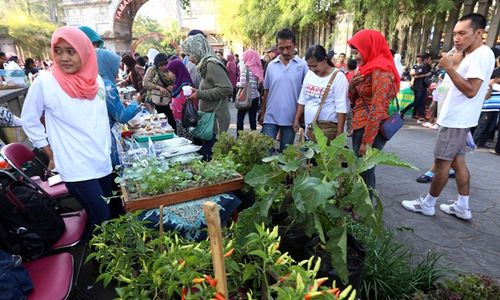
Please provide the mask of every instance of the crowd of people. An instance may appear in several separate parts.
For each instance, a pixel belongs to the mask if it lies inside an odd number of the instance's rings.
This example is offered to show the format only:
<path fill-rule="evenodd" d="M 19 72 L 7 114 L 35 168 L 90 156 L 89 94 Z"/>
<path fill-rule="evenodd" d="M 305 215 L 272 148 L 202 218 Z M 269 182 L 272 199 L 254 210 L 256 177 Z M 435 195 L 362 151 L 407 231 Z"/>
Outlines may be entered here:
<path fill-rule="evenodd" d="M 262 133 L 275 139 L 281 151 L 294 142 L 298 131 L 303 127 L 307 139 L 315 140 L 311 127 L 318 126 L 330 141 L 345 131 L 352 139 L 352 148 L 359 157 L 366 155 L 368 148 L 382 149 L 388 141 L 380 131 L 381 122 L 389 118 L 389 106 L 400 90 L 400 81 L 406 77 L 399 54 L 392 52 L 380 31 L 364 29 L 354 34 L 348 42 L 352 57 L 341 52 L 335 60 L 335 52 L 320 45 L 309 46 L 303 59 L 297 55 L 295 33 L 287 27 L 276 32 L 276 44 L 267 50 L 262 58 L 255 49 L 247 49 L 242 55 L 230 54 L 225 57 L 221 51 L 214 51 L 202 31 L 192 30 L 180 46 L 176 55 L 170 55 L 151 48 L 145 57 L 135 53 L 117 54 L 105 48 L 102 40 L 90 27 L 61 27 L 54 32 L 51 43 L 52 67 L 46 72 L 38 72 L 37 61 L 26 59 L 25 74 L 37 74 L 28 92 L 21 115 L 24 130 L 34 146 L 42 149 L 50 160 L 49 168 L 56 168 L 72 195 L 78 199 L 87 212 L 92 226 L 124 212 L 119 201 L 104 202 L 102 198 L 111 196 L 113 167 L 120 164 L 116 140 L 111 131 L 115 123 L 127 123 L 144 107 L 165 114 L 169 124 L 177 134 L 191 139 L 201 147 L 200 153 L 206 160 L 210 159 L 217 134 L 229 130 L 230 121 L 229 103 L 241 101 L 246 88 L 251 101 L 248 106 L 237 111 L 237 132 L 244 129 L 244 118 L 248 115 L 251 130 L 256 130 L 258 122 L 262 127 Z M 459 194 L 456 203 L 440 205 L 442 211 L 467 219 L 471 218 L 469 203 L 469 176 L 464 157 L 467 137 L 471 128 L 476 127 L 474 138 L 479 146 L 485 145 L 497 123 L 500 105 L 499 73 L 493 70 L 495 62 L 493 51 L 481 43 L 486 21 L 482 15 L 471 14 L 461 18 L 454 29 L 455 50 L 443 54 L 438 63 L 442 76 L 433 77 L 432 87 L 427 79 L 434 74 L 429 54 L 422 54 L 411 75 L 415 101 L 400 112 L 402 116 L 412 107 L 416 118 L 431 122 L 435 119 L 439 128 L 430 179 L 432 183 L 428 196 L 402 202 L 403 207 L 411 211 L 433 216 L 435 203 L 448 178 L 450 169 L 455 170 Z M 183 109 L 188 98 L 200 112 L 215 113 L 213 137 L 203 140 L 194 138 L 182 124 Z M 376 186 L 375 169 L 370 169 L 361 175 L 372 191 Z M 133 99 L 121 100 L 119 87 L 132 87 L 136 92 Z M 430 114 L 425 111 L 429 95 L 439 104 L 431 105 Z M 193 87 L 185 96 L 185 86 Z M 500 154 L 500 147 L 498 142 L 495 153 Z M 435 93 L 428 93 L 431 86 Z"/>

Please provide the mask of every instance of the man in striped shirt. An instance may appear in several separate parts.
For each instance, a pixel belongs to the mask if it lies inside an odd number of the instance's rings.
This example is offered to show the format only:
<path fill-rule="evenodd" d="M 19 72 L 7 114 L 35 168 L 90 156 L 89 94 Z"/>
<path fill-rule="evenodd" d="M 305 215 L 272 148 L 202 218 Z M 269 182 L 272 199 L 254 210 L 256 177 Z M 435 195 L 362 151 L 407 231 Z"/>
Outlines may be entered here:
<path fill-rule="evenodd" d="M 489 83 L 489 88 L 487 94 L 486 94 L 478 124 L 474 132 L 473 137 L 475 142 L 478 147 L 484 147 L 486 143 L 494 131 L 497 124 L 498 117 L 500 109 L 500 69 L 497 68 L 494 72 L 491 79 Z"/>

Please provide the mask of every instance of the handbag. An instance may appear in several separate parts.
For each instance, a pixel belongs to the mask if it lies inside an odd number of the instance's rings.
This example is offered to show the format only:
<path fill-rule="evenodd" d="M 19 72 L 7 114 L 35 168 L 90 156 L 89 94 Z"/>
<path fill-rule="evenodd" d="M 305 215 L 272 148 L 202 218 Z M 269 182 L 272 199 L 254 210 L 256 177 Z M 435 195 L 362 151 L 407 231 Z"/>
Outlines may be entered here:
<path fill-rule="evenodd" d="M 386 140 L 390 140 L 396 133 L 400 129 L 403 127 L 404 122 L 400 114 L 400 108 L 398 98 L 396 97 L 396 101 L 397 111 L 390 116 L 390 117 L 382 122 L 379 130 L 382 135 Z"/>
<path fill-rule="evenodd" d="M 390 117 L 382 121 L 379 128 L 379 131 L 383 138 L 387 140 L 390 140 L 404 124 L 404 122 L 400 114 L 400 108 L 398 99 L 396 96 L 395 100 L 396 100 L 397 111 L 393 113 Z M 369 112 L 368 107 L 367 108 L 366 102 L 363 102 L 368 115 Z"/>
<path fill-rule="evenodd" d="M 336 70 L 331 76 L 329 81 L 326 87 L 323 92 L 319 107 L 311 123 L 307 125 L 306 134 L 307 138 L 315 143 L 316 139 L 313 132 L 313 126 L 316 125 L 321 129 L 329 141 L 336 137 L 337 131 L 337 123 L 330 121 L 319 121 L 318 123 L 318 118 L 321 111 L 324 103 L 327 97 L 334 80 L 339 70 Z"/>
<path fill-rule="evenodd" d="M 245 87 L 240 87 L 237 92 L 235 101 L 235 105 L 236 109 L 241 110 L 245 110 L 249 109 L 252 105 L 252 90 L 250 80 L 250 73 L 248 67 L 246 67 L 245 72 L 246 73 L 245 78 L 246 78 Z"/>
<path fill-rule="evenodd" d="M 212 140 L 214 133 L 214 129 L 216 122 L 215 118 L 215 114 L 221 104 L 223 100 L 219 100 L 219 102 L 213 112 L 206 112 L 198 111 L 198 124 L 191 130 L 191 134 L 196 138 L 206 141 Z"/>
<path fill-rule="evenodd" d="M 182 127 L 186 128 L 195 127 L 197 126 L 198 122 L 198 118 L 199 118 L 197 110 L 191 99 L 187 98 L 183 106 L 182 111 Z"/>

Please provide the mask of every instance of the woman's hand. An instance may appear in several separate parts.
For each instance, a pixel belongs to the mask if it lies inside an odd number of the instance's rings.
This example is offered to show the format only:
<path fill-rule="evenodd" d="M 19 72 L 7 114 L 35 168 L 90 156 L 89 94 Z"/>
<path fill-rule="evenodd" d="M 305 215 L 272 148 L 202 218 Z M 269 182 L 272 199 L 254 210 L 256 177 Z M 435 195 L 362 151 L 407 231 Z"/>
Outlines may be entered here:
<path fill-rule="evenodd" d="M 358 73 L 359 74 L 354 75 L 349 83 L 349 90 L 354 90 L 356 87 L 358 85 L 363 81 L 365 77 L 362 75 Z"/>
<path fill-rule="evenodd" d="M 192 93 L 189 97 L 189 99 L 193 100 L 194 101 L 200 100 L 199 99 L 197 94 L 197 90 L 196 89 L 192 89 Z"/>
<path fill-rule="evenodd" d="M 365 156 L 367 149 L 367 145 L 365 144 L 361 144 L 359 150 L 359 156 Z"/>
<path fill-rule="evenodd" d="M 159 90 L 160 91 L 162 95 L 167 95 L 168 94 L 168 90 L 166 88 L 160 87 Z"/>

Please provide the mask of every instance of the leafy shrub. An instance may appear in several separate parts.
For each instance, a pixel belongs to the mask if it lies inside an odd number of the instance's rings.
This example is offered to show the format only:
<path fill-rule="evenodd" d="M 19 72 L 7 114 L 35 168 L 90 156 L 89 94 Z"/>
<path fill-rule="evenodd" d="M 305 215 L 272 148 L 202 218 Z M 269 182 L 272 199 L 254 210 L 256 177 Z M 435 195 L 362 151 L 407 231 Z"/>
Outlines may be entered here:
<path fill-rule="evenodd" d="M 256 131 L 240 131 L 237 139 L 225 132 L 221 133 L 217 136 L 217 141 L 213 149 L 213 157 L 216 159 L 224 159 L 228 158 L 234 161 L 237 165 L 236 169 L 240 174 L 245 175 L 252 169 L 255 164 L 261 163 L 263 158 L 269 156 L 270 150 L 274 145 L 273 139 Z"/>
<path fill-rule="evenodd" d="M 411 299 L 414 294 L 419 290 L 428 291 L 432 289 L 437 280 L 441 278 L 446 274 L 446 270 L 438 265 L 441 255 L 433 252 L 428 252 L 423 254 L 415 255 L 410 247 L 403 244 L 395 239 L 392 233 L 386 230 L 382 236 L 375 236 L 370 229 L 361 224 L 352 222 L 349 226 L 349 229 L 362 243 L 366 251 L 366 256 L 363 277 L 363 284 L 360 292 L 363 298 L 372 300 L 385 299 Z"/>
<path fill-rule="evenodd" d="M 428 294 L 422 292 L 415 294 L 414 300 L 475 300 L 479 299 L 498 300 L 500 299 L 500 288 L 492 278 L 482 274 L 462 274 L 454 279 L 446 279 L 443 284 L 439 284 L 439 286 Z"/>

